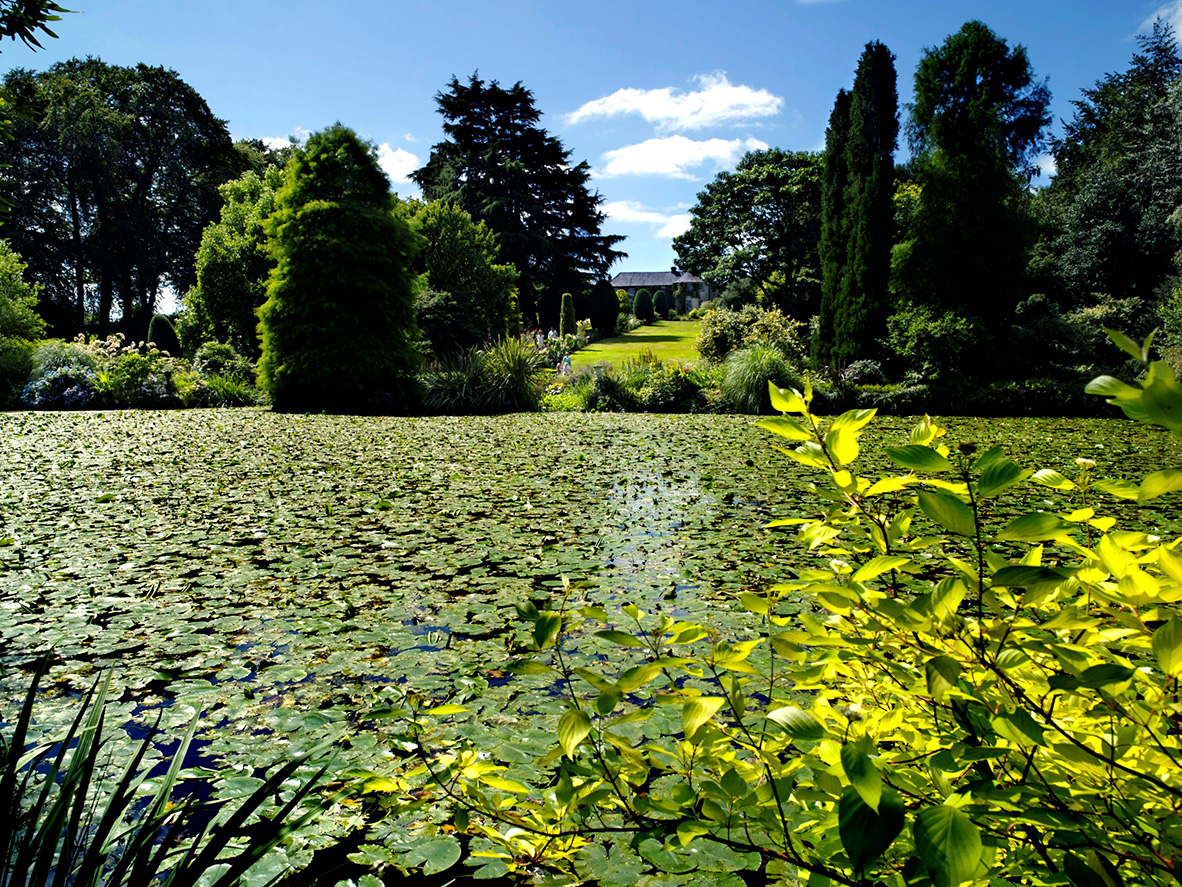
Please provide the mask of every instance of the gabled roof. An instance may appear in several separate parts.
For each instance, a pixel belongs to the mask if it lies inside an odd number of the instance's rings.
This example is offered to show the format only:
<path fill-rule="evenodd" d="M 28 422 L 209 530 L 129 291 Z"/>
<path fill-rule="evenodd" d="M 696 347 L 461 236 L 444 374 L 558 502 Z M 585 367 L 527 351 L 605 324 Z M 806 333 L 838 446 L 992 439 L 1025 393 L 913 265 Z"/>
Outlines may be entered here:
<path fill-rule="evenodd" d="M 641 287 L 653 288 L 666 287 L 688 284 L 700 284 L 705 282 L 700 277 L 684 272 L 662 271 L 664 272 L 622 272 L 616 275 L 611 282 L 614 287 L 618 288 Z"/>

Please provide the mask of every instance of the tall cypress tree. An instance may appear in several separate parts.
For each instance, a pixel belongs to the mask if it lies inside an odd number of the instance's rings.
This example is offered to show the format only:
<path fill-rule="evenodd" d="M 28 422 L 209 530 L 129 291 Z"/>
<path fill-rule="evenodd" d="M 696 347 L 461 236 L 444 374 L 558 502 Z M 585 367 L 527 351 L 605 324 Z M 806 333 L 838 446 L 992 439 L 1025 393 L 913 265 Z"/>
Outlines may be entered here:
<path fill-rule="evenodd" d="M 822 273 L 822 294 L 817 340 L 813 343 L 814 359 L 819 364 L 833 363 L 834 332 L 847 254 L 848 227 L 845 203 L 849 179 L 846 149 L 849 137 L 851 95 L 843 89 L 838 92 L 827 128 L 822 177 L 822 223 L 819 250 Z"/>
<path fill-rule="evenodd" d="M 846 196 L 847 251 L 835 321 L 831 361 L 840 366 L 875 352 L 875 342 L 884 335 L 889 303 L 888 291 L 893 230 L 894 155 L 899 129 L 897 91 L 893 52 L 878 41 L 867 44 L 858 64 L 849 110 L 849 134 L 845 152 L 849 184 Z"/>
<path fill-rule="evenodd" d="M 878 41 L 867 44 L 858 64 L 852 92 L 840 91 L 831 116 L 826 141 L 822 231 L 823 297 L 816 355 L 819 362 L 838 367 L 874 352 L 876 340 L 883 334 L 889 301 L 888 290 L 893 229 L 894 152 L 899 130 L 896 78 L 893 53 Z"/>

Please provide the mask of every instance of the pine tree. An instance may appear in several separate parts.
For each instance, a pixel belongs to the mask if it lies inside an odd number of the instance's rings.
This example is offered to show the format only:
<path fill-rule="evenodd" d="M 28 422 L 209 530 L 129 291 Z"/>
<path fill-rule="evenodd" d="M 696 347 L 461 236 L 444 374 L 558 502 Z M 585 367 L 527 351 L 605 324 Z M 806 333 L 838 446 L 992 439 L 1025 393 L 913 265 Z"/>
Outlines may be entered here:
<path fill-rule="evenodd" d="M 835 326 L 847 256 L 848 222 L 845 203 L 849 179 L 846 149 L 849 137 L 851 95 L 843 89 L 838 92 L 827 128 L 822 177 L 822 216 L 819 252 L 822 271 L 822 292 L 817 339 L 813 344 L 815 362 L 822 365 L 834 363 Z"/>
<path fill-rule="evenodd" d="M 427 164 L 412 175 L 427 200 L 439 199 L 458 204 L 478 221 L 483 221 L 499 237 L 501 259 L 517 267 L 520 308 L 527 323 L 540 322 L 546 328 L 558 322 L 561 292 L 583 292 L 618 259 L 627 255 L 614 248 L 624 237 L 599 232 L 605 217 L 600 194 L 589 189 L 590 167 L 586 162 L 574 163 L 560 140 L 538 125 L 543 114 L 535 107 L 533 94 L 519 82 L 507 89 L 473 74 L 465 85 L 455 78 L 436 98 L 447 140 L 433 146 Z"/>
<path fill-rule="evenodd" d="M 267 221 L 268 244 L 277 262 L 260 315 L 262 354 L 259 366 L 260 379 L 277 410 L 386 411 L 408 407 L 416 369 L 413 260 L 420 241 L 404 219 L 394 214 L 388 179 L 378 166 L 373 149 L 340 123 L 312 137 L 287 165 L 285 183 L 276 196 L 276 211 Z"/>

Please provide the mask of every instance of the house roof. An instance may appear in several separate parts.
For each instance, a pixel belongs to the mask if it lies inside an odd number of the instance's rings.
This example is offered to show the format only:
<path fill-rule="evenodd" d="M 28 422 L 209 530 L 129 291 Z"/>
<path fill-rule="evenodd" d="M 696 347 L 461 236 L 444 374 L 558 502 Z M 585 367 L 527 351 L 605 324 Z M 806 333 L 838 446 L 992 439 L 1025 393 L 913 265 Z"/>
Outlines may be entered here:
<path fill-rule="evenodd" d="M 700 277 L 684 272 L 662 271 L 664 272 L 621 272 L 612 279 L 612 285 L 617 288 L 640 287 L 670 287 L 687 284 L 699 284 L 704 282 Z"/>

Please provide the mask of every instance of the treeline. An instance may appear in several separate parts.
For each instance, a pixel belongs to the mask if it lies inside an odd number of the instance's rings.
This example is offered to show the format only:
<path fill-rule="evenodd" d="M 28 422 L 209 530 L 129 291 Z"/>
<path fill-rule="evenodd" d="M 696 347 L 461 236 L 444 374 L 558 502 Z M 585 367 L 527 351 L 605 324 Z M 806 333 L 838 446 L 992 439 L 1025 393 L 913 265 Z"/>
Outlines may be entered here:
<path fill-rule="evenodd" d="M 592 287 L 619 256 L 620 237 L 602 234 L 602 197 L 588 188 L 589 169 L 541 127 L 532 94 L 518 83 L 508 89 L 476 77 L 453 81 L 436 96 L 446 136 L 415 176 L 424 200 L 398 200 L 377 163 L 375 149 L 339 123 L 306 143 L 273 150 L 259 141 L 231 142 L 224 122 L 173 72 L 141 65 L 128 69 L 88 58 L 59 64 L 42 73 L 14 69 L 3 79 L 10 110 L 13 163 L 0 171 L 0 199 L 5 205 L 7 289 L 0 287 L 0 384 L 11 402 L 36 362 L 30 340 L 121 334 L 125 343 L 144 342 L 155 316 L 157 330 L 171 325 L 155 315 L 166 288 L 180 296 L 175 349 L 192 356 L 206 342 L 224 343 L 259 365 L 259 380 L 276 405 L 290 408 L 407 409 L 415 402 L 418 370 L 473 348 L 513 339 L 526 327 L 557 327 L 564 294 L 584 317 L 617 317 L 615 292 Z M 70 404 L 88 400 L 73 390 L 97 367 L 80 363 L 53 385 L 72 392 Z M 27 384 L 42 380 L 33 368 Z"/>
<path fill-rule="evenodd" d="M 1159 327 L 1156 342 L 1167 360 L 1182 365 L 1182 278 L 1175 258 L 1182 247 L 1182 64 L 1171 28 L 1160 21 L 1142 38 L 1127 70 L 1108 74 L 1078 98 L 1061 137 L 1049 138 L 1049 94 L 1022 46 L 1012 46 L 980 22 L 971 22 L 923 55 L 914 77 L 914 102 L 899 112 L 894 57 L 882 43 L 869 43 L 858 63 L 853 86 L 836 96 L 823 152 L 752 151 L 733 172 L 720 174 L 698 197 L 691 228 L 674 242 L 681 265 L 711 282 L 727 307 L 751 303 L 777 308 L 811 326 L 811 368 L 838 381 L 851 365 L 879 364 L 895 385 L 934 385 L 949 390 L 1022 382 L 1045 397 L 1047 390 L 1073 391 L 1094 373 L 1119 371 L 1101 328 L 1112 325 L 1140 337 Z M 1056 171 L 1048 186 L 1038 187 L 1037 172 L 1049 156 Z M 910 149 L 910 160 L 897 166 L 893 159 L 902 136 Z"/>

